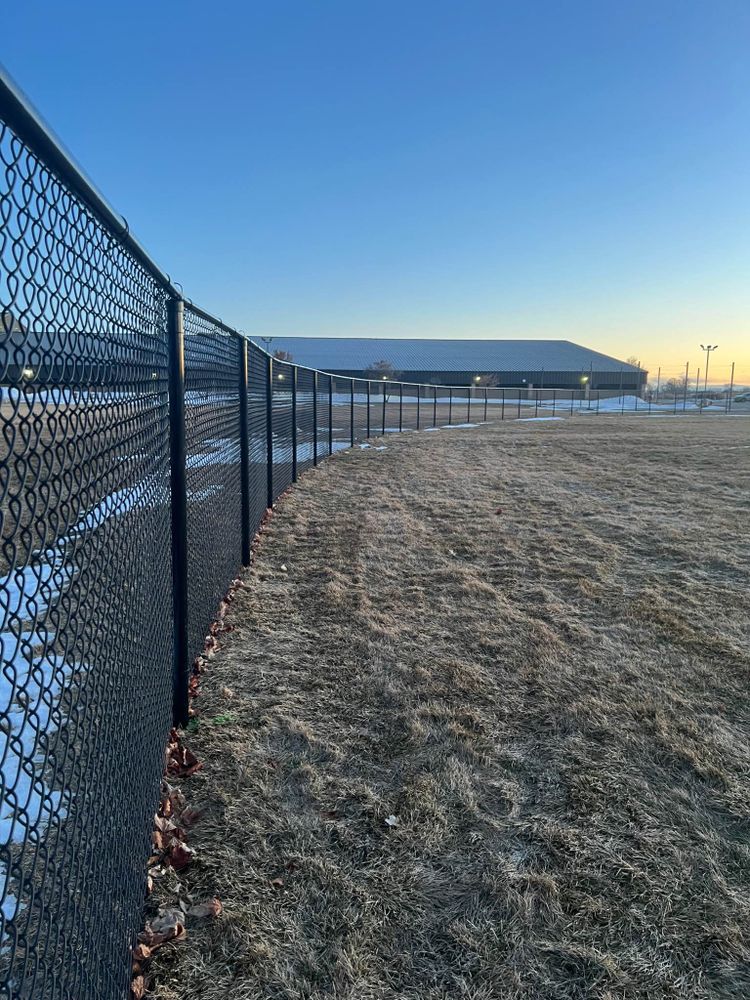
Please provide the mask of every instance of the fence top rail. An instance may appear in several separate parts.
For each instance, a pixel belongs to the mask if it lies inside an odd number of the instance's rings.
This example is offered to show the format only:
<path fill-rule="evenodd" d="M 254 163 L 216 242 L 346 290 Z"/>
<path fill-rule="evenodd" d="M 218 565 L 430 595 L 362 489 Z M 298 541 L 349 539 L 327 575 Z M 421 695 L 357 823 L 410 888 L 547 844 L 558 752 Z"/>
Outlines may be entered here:
<path fill-rule="evenodd" d="M 177 298 L 182 294 L 175 288 L 167 274 L 162 271 L 130 231 L 127 221 L 119 215 L 83 171 L 23 93 L 0 65 L 0 108 L 4 119 L 16 134 L 44 165 L 53 171 L 66 186 L 86 204 L 106 227 L 127 249 L 144 269 L 166 290 Z"/>

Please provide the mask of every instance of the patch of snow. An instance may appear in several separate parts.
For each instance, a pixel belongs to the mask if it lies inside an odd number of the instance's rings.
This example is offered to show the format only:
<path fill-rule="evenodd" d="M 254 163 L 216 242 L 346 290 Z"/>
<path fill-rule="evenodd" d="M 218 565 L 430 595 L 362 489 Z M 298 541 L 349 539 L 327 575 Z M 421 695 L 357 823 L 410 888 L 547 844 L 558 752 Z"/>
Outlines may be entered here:
<path fill-rule="evenodd" d="M 240 462 L 240 449 L 239 440 L 222 438 L 208 439 L 204 442 L 204 447 L 213 449 L 209 451 L 189 454 L 186 459 L 186 468 L 191 469 L 214 465 L 231 465 Z"/>
<path fill-rule="evenodd" d="M 563 417 L 551 416 L 547 416 L 543 417 L 531 417 L 515 418 L 515 422 L 530 422 L 553 421 L 560 421 L 565 419 Z"/>

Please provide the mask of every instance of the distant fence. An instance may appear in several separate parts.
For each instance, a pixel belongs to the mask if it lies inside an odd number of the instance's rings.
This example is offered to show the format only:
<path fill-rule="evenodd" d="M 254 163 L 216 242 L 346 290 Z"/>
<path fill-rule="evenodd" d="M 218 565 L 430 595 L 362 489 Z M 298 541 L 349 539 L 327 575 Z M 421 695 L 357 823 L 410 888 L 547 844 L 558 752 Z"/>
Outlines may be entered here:
<path fill-rule="evenodd" d="M 642 401 L 614 404 L 603 393 L 432 386 L 342 378 L 274 359 L 229 327 L 189 303 L 137 243 L 122 220 L 87 181 L 6 78 L 0 79 L 0 309 L 0 561 L 0 798 L 0 1000 L 121 1000 L 129 991 L 129 950 L 139 929 L 150 835 L 170 725 L 187 719 L 189 672 L 224 593 L 241 566 L 249 563 L 252 538 L 267 507 L 309 467 L 365 438 L 397 431 L 524 417 L 548 417 L 659 405 Z"/>

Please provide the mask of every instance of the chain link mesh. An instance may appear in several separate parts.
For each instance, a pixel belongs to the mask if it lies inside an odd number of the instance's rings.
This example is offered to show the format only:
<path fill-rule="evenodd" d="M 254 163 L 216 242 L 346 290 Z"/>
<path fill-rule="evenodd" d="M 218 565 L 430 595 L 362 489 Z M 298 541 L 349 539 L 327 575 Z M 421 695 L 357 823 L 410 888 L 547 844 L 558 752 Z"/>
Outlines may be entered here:
<path fill-rule="evenodd" d="M 249 508 L 252 529 L 257 530 L 267 506 L 268 439 L 267 434 L 267 356 L 254 345 L 248 344 L 248 434 L 250 503 Z"/>
<path fill-rule="evenodd" d="M 317 445 L 318 459 L 330 456 L 333 433 L 332 410 L 332 388 L 333 380 L 331 376 L 318 372 L 317 379 L 317 392 L 316 425 L 318 441 Z"/>
<path fill-rule="evenodd" d="M 186 486 L 187 494 L 188 577 L 188 637 L 191 654 L 196 655 L 202 650 L 206 633 L 229 583 L 241 567 L 240 416 L 240 340 L 186 307 L 184 315 Z"/>
<path fill-rule="evenodd" d="M 5 123 L 0 125 L 0 219 L 0 430 L 3 434 L 0 467 L 0 793 L 0 998 L 58 1000 L 125 996 L 129 975 L 125 949 L 140 923 L 151 816 L 158 789 L 171 705 L 171 638 L 166 293 Z"/>
<path fill-rule="evenodd" d="M 315 389 L 315 373 L 309 369 L 299 368 L 297 376 L 296 419 L 297 423 L 297 468 L 298 474 L 308 469 L 314 464 L 316 451 L 315 446 L 315 424 L 317 419 Z"/>
<path fill-rule="evenodd" d="M 274 360 L 272 367 L 272 393 L 273 493 L 275 499 L 293 483 L 293 387 L 294 369 L 291 364 Z"/>

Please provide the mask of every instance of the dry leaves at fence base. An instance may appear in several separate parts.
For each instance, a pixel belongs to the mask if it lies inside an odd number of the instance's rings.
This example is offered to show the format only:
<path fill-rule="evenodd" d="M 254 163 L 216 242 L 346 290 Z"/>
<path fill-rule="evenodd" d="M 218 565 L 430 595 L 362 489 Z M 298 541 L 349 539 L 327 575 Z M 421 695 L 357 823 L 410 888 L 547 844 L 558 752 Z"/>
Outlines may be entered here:
<path fill-rule="evenodd" d="M 194 905 L 188 909 L 187 916 L 202 919 L 218 917 L 222 911 L 222 905 L 219 899 L 215 897 L 207 901 Z"/>

